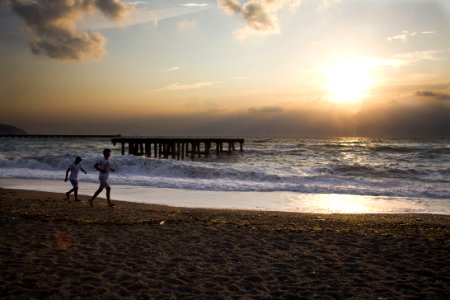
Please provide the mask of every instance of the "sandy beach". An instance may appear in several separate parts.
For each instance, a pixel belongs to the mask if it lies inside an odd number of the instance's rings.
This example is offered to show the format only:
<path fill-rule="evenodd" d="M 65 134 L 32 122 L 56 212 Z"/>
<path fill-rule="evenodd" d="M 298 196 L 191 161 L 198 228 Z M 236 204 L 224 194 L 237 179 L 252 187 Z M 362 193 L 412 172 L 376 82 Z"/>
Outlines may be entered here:
<path fill-rule="evenodd" d="M 86 196 L 80 196 L 81 202 L 66 201 L 63 194 L 31 191 L 0 189 L 1 254 L 0 267 L 0 293 L 3 299 L 53 299 L 82 298 L 111 299 L 134 298 L 139 299 L 168 298 L 195 299 L 226 298 L 382 299 L 446 299 L 450 293 L 450 216 L 417 214 L 307 214 L 257 211 L 217 210 L 182 208 L 117 201 L 115 208 L 108 208 L 104 199 L 95 200 L 93 208 L 88 207 Z"/>

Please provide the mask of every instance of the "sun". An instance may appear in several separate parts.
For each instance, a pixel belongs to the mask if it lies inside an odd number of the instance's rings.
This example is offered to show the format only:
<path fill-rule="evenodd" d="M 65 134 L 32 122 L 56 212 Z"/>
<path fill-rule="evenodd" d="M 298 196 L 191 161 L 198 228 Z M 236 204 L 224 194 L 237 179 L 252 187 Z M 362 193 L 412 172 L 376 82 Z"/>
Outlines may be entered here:
<path fill-rule="evenodd" d="M 341 103 L 352 103 L 360 101 L 368 96 L 370 88 L 373 86 L 373 80 L 371 74 L 371 63 L 365 60 L 347 60 L 339 63 L 326 69 L 328 99 L 334 102 Z"/>

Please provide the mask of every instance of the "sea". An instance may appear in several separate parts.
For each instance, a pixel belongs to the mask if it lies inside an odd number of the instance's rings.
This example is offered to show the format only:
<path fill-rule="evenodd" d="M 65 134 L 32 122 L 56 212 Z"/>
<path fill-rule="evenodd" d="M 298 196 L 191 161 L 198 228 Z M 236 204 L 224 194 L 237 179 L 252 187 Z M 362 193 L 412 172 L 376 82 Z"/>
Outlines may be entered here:
<path fill-rule="evenodd" d="M 450 139 L 421 140 L 417 139 L 327 138 L 245 138 L 244 151 L 216 156 L 214 151 L 209 157 L 179 160 L 127 155 L 121 155 L 121 145 L 113 146 L 110 138 L 104 137 L 0 137 L 0 187 L 11 188 L 23 188 L 61 192 L 70 189 L 70 184 L 63 182 L 68 165 L 79 155 L 83 160 L 81 164 L 88 174 L 80 173 L 80 194 L 89 194 L 96 190 L 99 175 L 92 167 L 102 155 L 102 150 L 109 147 L 112 151 L 111 162 L 117 172 L 110 174 L 109 181 L 113 188 L 112 198 L 122 200 L 194 207 L 273 210 L 303 212 L 338 213 L 427 213 L 450 214 Z"/>

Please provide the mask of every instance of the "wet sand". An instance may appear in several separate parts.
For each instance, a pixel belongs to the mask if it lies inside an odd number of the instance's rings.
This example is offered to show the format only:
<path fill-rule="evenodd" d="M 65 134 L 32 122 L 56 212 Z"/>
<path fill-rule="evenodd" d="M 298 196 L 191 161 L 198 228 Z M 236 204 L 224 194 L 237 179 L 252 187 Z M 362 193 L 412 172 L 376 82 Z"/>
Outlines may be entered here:
<path fill-rule="evenodd" d="M 65 201 L 65 194 L 0 189 L 0 221 L 1 225 L 0 268 L 0 294 L 3 299 L 49 298 L 54 299 L 79 298 L 115 299 L 130 298 L 144 299 L 163 298 L 201 299 L 220 298 L 387 299 L 447 299 L 450 293 L 450 215 L 382 215 L 306 214 L 252 211 L 194 209 L 114 201 L 116 208 L 108 208 L 105 199 L 96 199 L 93 209 L 88 206 L 87 197 L 81 196 L 81 202 Z"/>

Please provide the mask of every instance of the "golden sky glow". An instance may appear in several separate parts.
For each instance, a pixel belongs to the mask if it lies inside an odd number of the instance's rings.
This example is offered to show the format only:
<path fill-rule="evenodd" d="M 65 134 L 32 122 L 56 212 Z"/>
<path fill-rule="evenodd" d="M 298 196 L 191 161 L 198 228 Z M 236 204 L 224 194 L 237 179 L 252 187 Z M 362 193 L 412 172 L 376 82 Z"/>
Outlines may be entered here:
<path fill-rule="evenodd" d="M 450 135 L 450 2 L 442 0 L 303 0 L 253 0 L 161 1 L 149 0 L 137 1 L 113 0 L 98 2 L 93 0 L 79 1 L 60 0 L 56 6 L 54 1 L 6 0 L 0 6 L 0 122 L 19 126 L 33 133 L 88 133 L 226 135 L 329 136 L 373 135 L 377 136 Z"/>

